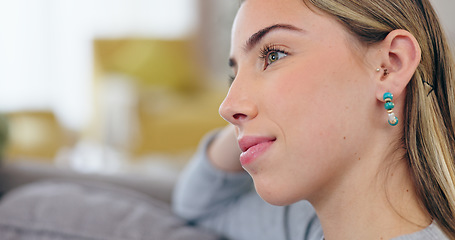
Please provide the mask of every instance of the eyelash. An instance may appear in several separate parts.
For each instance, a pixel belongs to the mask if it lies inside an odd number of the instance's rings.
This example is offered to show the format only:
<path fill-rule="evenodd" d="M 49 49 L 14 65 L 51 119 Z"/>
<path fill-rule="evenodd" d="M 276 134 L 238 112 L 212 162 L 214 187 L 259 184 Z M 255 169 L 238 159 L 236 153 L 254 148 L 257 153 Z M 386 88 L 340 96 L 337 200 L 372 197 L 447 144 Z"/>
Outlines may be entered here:
<path fill-rule="evenodd" d="M 282 49 L 281 50 L 279 46 L 272 44 L 264 46 L 260 51 L 260 56 L 258 57 L 264 61 L 264 70 L 272 63 L 268 63 L 268 58 L 269 54 L 274 52 L 281 53 L 286 55 L 290 55 L 289 54 L 286 50 Z M 229 85 L 232 85 L 233 81 L 235 80 L 235 76 L 231 75 L 228 78 L 229 81 Z"/>
<path fill-rule="evenodd" d="M 235 79 L 235 76 L 231 75 L 230 74 L 228 81 L 229 79 L 229 85 L 233 85 L 232 84 Z"/>
<path fill-rule="evenodd" d="M 259 56 L 264 62 L 264 71 L 270 64 L 274 63 L 268 63 L 268 58 L 270 54 L 275 52 L 280 53 L 287 55 L 290 54 L 285 50 L 276 45 L 272 44 L 270 45 L 265 45 L 260 51 L 260 56 Z M 276 61 L 279 60 L 278 58 Z"/>

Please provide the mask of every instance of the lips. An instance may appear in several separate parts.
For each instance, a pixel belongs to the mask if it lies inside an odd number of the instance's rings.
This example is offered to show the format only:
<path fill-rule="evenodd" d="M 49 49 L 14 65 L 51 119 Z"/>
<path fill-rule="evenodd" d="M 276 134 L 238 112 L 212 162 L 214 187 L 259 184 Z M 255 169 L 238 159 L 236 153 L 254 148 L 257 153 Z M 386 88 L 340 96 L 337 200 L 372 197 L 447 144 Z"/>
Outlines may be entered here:
<path fill-rule="evenodd" d="M 250 163 L 256 159 L 261 155 L 267 151 L 269 147 L 273 144 L 276 139 L 277 138 L 267 137 L 244 137 L 240 139 L 239 140 L 239 146 L 242 151 L 242 153 L 240 156 L 240 161 L 242 165 L 246 165 Z"/>

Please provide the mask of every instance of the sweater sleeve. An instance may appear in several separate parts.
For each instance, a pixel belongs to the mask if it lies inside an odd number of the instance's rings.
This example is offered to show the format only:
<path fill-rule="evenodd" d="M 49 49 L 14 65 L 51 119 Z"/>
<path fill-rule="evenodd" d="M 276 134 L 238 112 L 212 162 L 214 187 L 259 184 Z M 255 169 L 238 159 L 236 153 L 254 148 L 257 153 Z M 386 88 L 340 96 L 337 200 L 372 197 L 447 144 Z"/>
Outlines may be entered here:
<path fill-rule="evenodd" d="M 258 239 L 265 240 L 288 239 L 315 239 L 320 240 L 322 232 L 314 211 L 310 204 L 303 201 L 286 207 L 269 205 L 255 191 L 251 177 L 246 172 L 236 173 L 225 172 L 214 167 L 210 162 L 207 155 L 207 148 L 215 137 L 217 133 L 212 133 L 202 141 L 198 150 L 182 174 L 175 188 L 173 199 L 173 209 L 176 214 L 194 224 L 218 233 L 232 240 L 245 240 Z"/>
<path fill-rule="evenodd" d="M 233 173 L 220 170 L 214 167 L 210 162 L 207 155 L 207 149 L 217 134 L 217 132 L 212 132 L 203 139 L 196 153 L 181 175 L 174 190 L 173 201 L 173 209 L 179 216 L 189 221 L 197 221 L 205 218 L 217 211 L 222 211 L 228 203 L 235 202 L 240 197 L 253 189 L 251 177 L 245 172 Z"/>

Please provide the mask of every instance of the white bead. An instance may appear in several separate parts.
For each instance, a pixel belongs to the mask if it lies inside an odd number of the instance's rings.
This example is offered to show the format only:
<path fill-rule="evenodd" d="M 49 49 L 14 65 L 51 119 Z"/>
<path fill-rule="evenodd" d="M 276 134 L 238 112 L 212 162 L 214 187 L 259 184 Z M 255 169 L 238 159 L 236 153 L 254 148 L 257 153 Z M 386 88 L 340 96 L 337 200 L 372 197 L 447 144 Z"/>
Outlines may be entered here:
<path fill-rule="evenodd" d="M 392 112 L 393 113 L 389 113 L 388 116 L 388 121 L 391 123 L 395 123 L 396 121 L 396 117 L 394 113 Z"/>

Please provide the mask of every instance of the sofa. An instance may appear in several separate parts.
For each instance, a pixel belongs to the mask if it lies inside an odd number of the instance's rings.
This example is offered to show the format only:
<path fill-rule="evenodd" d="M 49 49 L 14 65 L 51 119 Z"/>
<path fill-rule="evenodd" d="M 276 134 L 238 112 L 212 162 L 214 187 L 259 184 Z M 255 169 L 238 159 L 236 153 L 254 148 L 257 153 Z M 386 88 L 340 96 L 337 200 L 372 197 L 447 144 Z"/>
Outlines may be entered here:
<path fill-rule="evenodd" d="M 174 181 L 155 179 L 151 176 L 86 174 L 57 168 L 49 165 L 24 162 L 4 164 L 0 168 L 0 240 L 201 240 L 224 239 L 214 233 L 191 225 L 173 214 L 170 206 Z"/>

